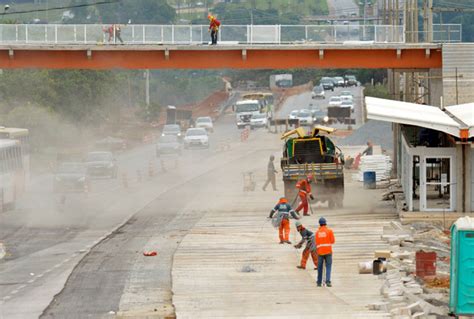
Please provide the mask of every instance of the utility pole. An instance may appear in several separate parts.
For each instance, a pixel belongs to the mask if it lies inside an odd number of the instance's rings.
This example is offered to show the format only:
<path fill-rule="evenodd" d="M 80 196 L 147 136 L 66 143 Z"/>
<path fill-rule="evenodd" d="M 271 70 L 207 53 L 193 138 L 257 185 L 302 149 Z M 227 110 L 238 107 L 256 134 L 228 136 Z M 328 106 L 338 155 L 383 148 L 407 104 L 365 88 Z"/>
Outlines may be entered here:
<path fill-rule="evenodd" d="M 147 107 L 151 106 L 150 105 L 150 71 L 151 70 L 147 69 L 144 74 L 146 84 L 145 85 L 145 102 Z"/>

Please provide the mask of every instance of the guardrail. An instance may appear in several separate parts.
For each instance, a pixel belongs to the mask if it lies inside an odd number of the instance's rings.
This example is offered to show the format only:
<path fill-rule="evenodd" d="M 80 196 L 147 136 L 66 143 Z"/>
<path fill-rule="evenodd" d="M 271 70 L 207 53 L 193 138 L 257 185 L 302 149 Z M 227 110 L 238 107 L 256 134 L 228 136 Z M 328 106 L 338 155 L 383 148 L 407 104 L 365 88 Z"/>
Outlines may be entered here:
<path fill-rule="evenodd" d="M 35 25 L 31 24 L 9 24 L 0 26 L 0 44 L 66 44 L 70 45 L 97 44 L 125 44 L 132 45 L 155 44 L 173 44 L 177 45 L 206 44 L 210 41 L 207 25 L 120 25 L 120 30 L 109 25 L 100 25 L 86 24 L 78 25 L 56 24 Z M 397 42 L 404 42 L 403 28 L 399 26 L 377 25 L 368 26 L 350 25 L 224 25 L 220 27 L 219 41 L 231 44 L 269 44 L 273 45 L 299 43 L 333 43 L 351 41 Z"/>
<path fill-rule="evenodd" d="M 70 45 L 103 44 L 151 45 L 156 44 L 175 45 L 208 44 L 210 40 L 207 25 L 110 25 L 85 24 L 79 25 L 57 24 L 5 24 L 0 26 L 0 44 L 65 44 Z M 250 45 L 255 44 L 277 45 L 281 44 L 330 43 L 337 43 L 355 41 L 369 41 L 377 43 L 403 43 L 411 34 L 405 34 L 403 26 L 381 25 L 364 25 L 349 24 L 345 25 L 224 25 L 220 28 L 219 39 L 221 43 Z M 457 42 L 461 41 L 462 32 L 461 25 L 433 25 L 433 42 Z M 423 42 L 429 39 L 426 34 L 417 32 L 418 41 Z"/>

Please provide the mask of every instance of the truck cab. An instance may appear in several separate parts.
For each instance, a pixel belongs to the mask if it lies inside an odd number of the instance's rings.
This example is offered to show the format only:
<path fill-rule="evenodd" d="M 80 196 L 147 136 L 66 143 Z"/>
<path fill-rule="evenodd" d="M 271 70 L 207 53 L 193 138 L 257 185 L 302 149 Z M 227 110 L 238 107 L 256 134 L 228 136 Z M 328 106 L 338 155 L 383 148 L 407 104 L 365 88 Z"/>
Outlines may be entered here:
<path fill-rule="evenodd" d="M 243 128 L 247 125 L 250 125 L 250 120 L 254 114 L 255 115 L 260 114 L 262 110 L 262 106 L 259 100 L 243 100 L 237 102 L 234 107 L 235 114 L 236 118 L 236 124 L 239 129 Z"/>

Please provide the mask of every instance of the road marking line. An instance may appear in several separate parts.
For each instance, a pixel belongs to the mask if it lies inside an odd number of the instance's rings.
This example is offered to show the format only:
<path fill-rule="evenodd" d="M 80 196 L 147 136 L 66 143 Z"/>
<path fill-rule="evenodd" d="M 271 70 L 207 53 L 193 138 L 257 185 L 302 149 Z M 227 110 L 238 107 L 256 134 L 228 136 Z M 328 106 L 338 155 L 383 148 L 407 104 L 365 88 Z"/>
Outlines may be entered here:
<path fill-rule="evenodd" d="M 11 299 L 11 296 L 8 295 L 8 296 L 3 297 L 3 300 L 7 300 Z"/>
<path fill-rule="evenodd" d="M 36 276 L 38 277 L 36 278 L 40 278 L 44 276 L 44 274 L 52 270 L 49 270 L 44 273 Z"/>
<path fill-rule="evenodd" d="M 16 290 L 12 290 L 14 291 L 11 291 L 12 296 L 13 295 L 18 293 L 20 291 Z"/>
<path fill-rule="evenodd" d="M 26 283 L 30 284 L 34 282 L 35 280 L 36 279 L 32 279 L 30 280 Z"/>
<path fill-rule="evenodd" d="M 26 287 L 26 285 L 22 285 L 17 288 L 19 290 L 20 290 Z"/>
<path fill-rule="evenodd" d="M 69 262 L 71 258 L 68 258 L 63 261 L 65 263 Z"/>

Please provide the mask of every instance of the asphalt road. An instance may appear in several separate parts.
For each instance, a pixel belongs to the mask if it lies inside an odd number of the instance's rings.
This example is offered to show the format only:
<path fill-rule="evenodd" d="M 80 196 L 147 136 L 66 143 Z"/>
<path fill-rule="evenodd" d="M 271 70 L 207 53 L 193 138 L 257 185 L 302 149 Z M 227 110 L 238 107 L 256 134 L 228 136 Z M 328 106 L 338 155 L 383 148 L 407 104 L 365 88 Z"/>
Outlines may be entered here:
<path fill-rule="evenodd" d="M 352 13 L 356 13 L 358 16 L 359 12 L 359 8 L 353 0 L 328 0 L 328 4 L 331 17 L 332 16 L 339 16 L 344 15 L 348 16 Z"/>
<path fill-rule="evenodd" d="M 211 149 L 207 150 L 193 150 L 185 151 L 183 157 L 178 160 L 178 169 L 171 169 L 175 162 L 168 166 L 168 171 L 162 171 L 159 163 L 155 156 L 155 145 L 147 145 L 118 156 L 120 178 L 115 180 L 93 180 L 90 194 L 68 194 L 64 205 L 60 203 L 58 195 L 52 192 L 52 175 L 46 175 L 35 178 L 28 193 L 18 202 L 16 210 L 0 214 L 0 241 L 6 246 L 7 256 L 0 263 L 0 318 L 37 318 L 63 288 L 66 281 L 78 263 L 75 274 L 85 270 L 90 270 L 87 263 L 79 263 L 86 255 L 86 261 L 93 256 L 104 262 L 104 271 L 115 265 L 117 259 L 129 257 L 132 251 L 142 253 L 147 238 L 145 233 L 133 240 L 127 240 L 122 244 L 123 251 L 114 251 L 108 247 L 103 251 L 107 259 L 102 259 L 103 255 L 87 252 L 100 243 L 108 243 L 111 239 L 121 241 L 120 232 L 130 228 L 138 234 L 143 225 L 151 225 L 149 218 L 157 218 L 154 222 L 162 227 L 155 230 L 165 233 L 164 229 L 181 229 L 171 224 L 176 217 L 185 198 L 193 194 L 184 191 L 183 185 L 189 183 L 219 163 L 216 159 L 225 147 L 239 142 L 240 132 L 235 129 L 232 116 L 224 121 L 216 124 L 216 132 L 210 136 Z M 73 314 L 82 314 L 74 306 L 81 302 L 76 294 L 74 301 L 64 308 L 55 308 L 59 305 L 54 302 L 45 314 L 53 317 L 56 310 L 61 314 L 58 318 L 69 317 Z M 83 284 L 95 284 L 95 289 L 105 286 L 99 274 Z M 100 310 L 107 308 L 116 309 L 118 297 L 114 299 L 110 293 L 110 303 L 105 302 Z M 144 217 L 143 221 L 136 223 L 129 218 L 139 211 Z M 146 176 L 150 162 L 157 174 L 152 177 Z M 87 296 L 94 300 L 93 294 L 83 292 L 80 286 L 75 288 L 83 296 Z M 125 188 L 122 183 L 122 173 L 126 173 L 129 187 Z M 194 216 L 182 224 L 184 228 L 193 225 Z M 165 201 L 168 205 L 165 210 L 158 209 Z M 138 181 L 137 170 L 141 170 L 142 180 Z M 123 278 L 118 271 L 112 271 L 118 275 L 110 278 Z M 170 194 L 180 194 L 170 202 Z M 166 249 L 162 249 L 163 256 L 167 256 Z M 109 286 L 113 291 L 117 286 L 110 284 Z M 121 231 L 112 232 L 122 225 Z M 63 296 L 69 296 L 66 288 Z M 98 313 L 96 309 L 92 309 L 90 313 Z M 154 206 L 152 211 L 146 210 Z M 122 282 L 117 283 L 119 288 Z M 77 277 L 71 276 L 71 280 Z"/>
<path fill-rule="evenodd" d="M 330 91 L 325 91 L 325 99 L 311 99 L 311 92 L 305 92 L 288 98 L 284 104 L 277 113 L 277 118 L 287 118 L 291 111 L 305 109 L 314 109 L 319 108 L 320 110 L 327 111 L 329 100 L 331 96 L 339 96 L 341 91 L 349 91 L 353 94 L 354 100 L 354 111 L 351 116 L 356 120 L 356 124 L 351 127 L 356 128 L 363 124 L 362 121 L 363 120 L 362 103 L 363 98 L 362 87 L 358 86 L 359 87 L 335 88 L 334 92 Z M 337 123 L 329 125 L 336 128 L 347 128 L 347 125 L 337 124 Z"/>

